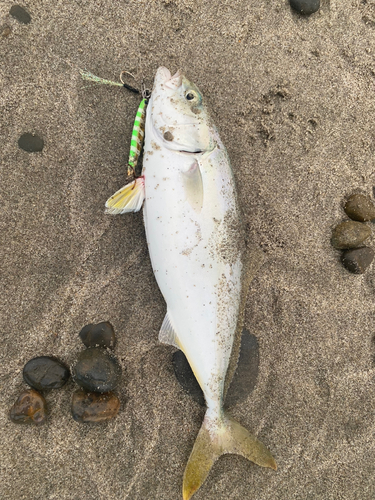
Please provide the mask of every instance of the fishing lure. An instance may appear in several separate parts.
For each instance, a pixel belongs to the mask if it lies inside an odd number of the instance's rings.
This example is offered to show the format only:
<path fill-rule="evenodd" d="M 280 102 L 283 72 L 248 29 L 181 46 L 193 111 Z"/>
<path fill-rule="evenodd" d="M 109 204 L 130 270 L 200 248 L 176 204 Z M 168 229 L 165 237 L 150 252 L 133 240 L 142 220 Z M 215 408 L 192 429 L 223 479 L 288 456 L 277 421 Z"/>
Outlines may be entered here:
<path fill-rule="evenodd" d="M 95 75 L 90 72 L 79 69 L 80 73 L 83 79 L 95 83 L 108 85 L 115 86 L 121 86 L 134 93 L 140 94 L 140 90 L 127 84 L 127 83 L 123 82 L 122 78 L 122 74 L 125 73 L 131 75 L 134 79 L 134 77 L 131 73 L 124 71 L 121 72 L 120 77 L 121 83 L 112 81 L 110 80 L 104 79 Z"/>
<path fill-rule="evenodd" d="M 140 156 L 143 148 L 145 123 L 146 111 L 148 100 L 144 98 L 140 103 L 133 126 L 130 148 L 128 163 L 128 176 L 132 175 L 136 176 L 136 169 L 138 162 Z"/>
<path fill-rule="evenodd" d="M 131 86 L 124 81 L 123 76 L 128 75 L 135 79 L 134 75 L 126 71 L 121 71 L 120 78 L 121 83 L 108 80 L 98 77 L 89 72 L 80 69 L 80 71 L 82 78 L 95 83 L 116 86 L 121 86 L 135 93 L 141 93 L 142 99 L 139 105 L 134 122 L 133 127 L 130 146 L 127 175 L 132 176 L 136 179 L 137 177 L 136 172 L 136 168 L 143 148 L 144 136 L 145 121 L 147 104 L 151 94 L 150 90 L 146 88 L 143 82 L 141 84 L 141 90 Z"/>
<path fill-rule="evenodd" d="M 135 212 L 139 211 L 142 206 L 144 198 L 144 179 L 142 175 L 137 175 L 136 169 L 143 147 L 145 132 L 145 124 L 147 104 L 151 93 L 142 83 L 142 100 L 138 108 L 134 122 L 132 133 L 129 156 L 128 163 L 128 176 L 133 176 L 133 181 L 124 186 L 108 199 L 105 205 L 105 212 L 112 215 L 121 214 L 134 211 Z"/>

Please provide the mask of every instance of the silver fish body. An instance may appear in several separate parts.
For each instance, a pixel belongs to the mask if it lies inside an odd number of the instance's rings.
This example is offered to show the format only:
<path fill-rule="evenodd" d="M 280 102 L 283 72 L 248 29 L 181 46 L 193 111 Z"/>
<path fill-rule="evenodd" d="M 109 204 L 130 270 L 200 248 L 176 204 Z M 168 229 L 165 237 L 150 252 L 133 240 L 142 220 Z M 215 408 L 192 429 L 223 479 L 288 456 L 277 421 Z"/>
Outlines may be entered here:
<path fill-rule="evenodd" d="M 227 153 L 207 113 L 198 89 L 179 73 L 173 76 L 165 67 L 158 69 L 146 117 L 143 171 L 145 187 L 144 220 L 149 251 L 154 273 L 167 305 L 167 312 L 159 336 L 160 341 L 174 345 L 183 351 L 204 393 L 208 411 L 185 472 L 183 492 L 184 499 L 189 499 L 206 477 L 212 464 L 221 454 L 237 452 L 262 465 L 275 468 L 276 464 L 266 448 L 224 412 L 223 405 L 225 390 L 228 384 L 227 373 L 239 324 L 241 305 L 246 291 L 245 248 L 234 180 Z"/>

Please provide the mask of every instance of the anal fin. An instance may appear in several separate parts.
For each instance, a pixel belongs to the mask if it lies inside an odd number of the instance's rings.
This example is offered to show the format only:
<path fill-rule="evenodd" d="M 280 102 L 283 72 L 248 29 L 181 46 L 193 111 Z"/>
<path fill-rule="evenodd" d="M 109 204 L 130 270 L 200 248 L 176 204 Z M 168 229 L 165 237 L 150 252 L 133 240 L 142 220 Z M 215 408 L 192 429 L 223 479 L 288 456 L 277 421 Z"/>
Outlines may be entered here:
<path fill-rule="evenodd" d="M 159 342 L 166 344 L 171 345 L 179 349 L 181 348 L 178 341 L 177 335 L 172 325 L 169 317 L 168 312 L 167 312 L 165 316 L 161 327 L 159 333 Z"/>
<path fill-rule="evenodd" d="M 124 186 L 108 199 L 105 205 L 105 212 L 112 215 L 121 214 L 131 212 L 138 212 L 142 207 L 145 196 L 144 177 L 139 177 Z"/>

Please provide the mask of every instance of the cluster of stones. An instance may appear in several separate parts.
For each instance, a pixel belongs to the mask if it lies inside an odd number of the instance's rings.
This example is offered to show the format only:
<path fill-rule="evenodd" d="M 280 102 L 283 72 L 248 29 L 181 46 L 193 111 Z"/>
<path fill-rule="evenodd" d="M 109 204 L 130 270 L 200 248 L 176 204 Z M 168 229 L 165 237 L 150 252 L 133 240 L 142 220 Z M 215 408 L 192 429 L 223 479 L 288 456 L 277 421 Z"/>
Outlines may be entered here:
<path fill-rule="evenodd" d="M 73 393 L 72 404 L 72 416 L 77 422 L 86 423 L 93 423 L 106 421 L 115 417 L 118 413 L 120 406 L 119 398 L 112 392 L 118 385 L 121 379 L 122 370 L 118 361 L 110 351 L 114 349 L 116 340 L 113 328 L 110 323 L 106 322 L 95 325 L 90 324 L 84 327 L 79 334 L 81 339 L 87 348 L 79 354 L 76 361 L 72 367 L 72 373 L 74 381 L 82 388 Z"/>
<path fill-rule="evenodd" d="M 81 388 L 73 394 L 71 411 L 75 421 L 83 423 L 94 423 L 106 421 L 115 417 L 118 413 L 120 406 L 119 398 L 112 392 L 121 380 L 122 370 L 117 360 L 109 350 L 113 349 L 116 343 L 116 338 L 112 325 L 108 322 L 103 322 L 95 325 L 91 324 L 84 327 L 80 333 L 80 338 L 88 349 L 80 353 L 72 368 L 73 379 Z M 10 410 L 10 418 L 13 422 L 40 425 L 46 421 L 47 415 L 47 407 L 46 400 L 42 393 L 54 389 L 58 389 L 64 386 L 70 377 L 70 369 L 63 363 L 54 357 L 40 356 L 32 359 L 25 364 L 23 371 L 23 379 L 31 388 L 22 392 Z"/>
<path fill-rule="evenodd" d="M 345 213 L 353 220 L 344 221 L 337 225 L 333 230 L 331 243 L 337 249 L 344 250 L 341 257 L 341 261 L 345 268 L 349 271 L 356 274 L 363 274 L 373 261 L 374 257 L 374 250 L 370 247 L 366 246 L 365 242 L 372 234 L 371 227 L 366 222 L 375 220 L 375 205 L 371 198 L 362 194 L 353 194 L 348 199 L 344 207 Z"/>
<path fill-rule="evenodd" d="M 25 364 L 23 371 L 23 375 L 24 381 L 32 388 L 22 392 L 13 406 L 10 411 L 10 417 L 13 422 L 40 425 L 46 421 L 47 411 L 46 401 L 41 392 L 53 389 L 58 389 L 64 386 L 70 377 L 70 371 L 61 361 L 55 358 L 46 356 L 40 356 L 32 359 Z"/>

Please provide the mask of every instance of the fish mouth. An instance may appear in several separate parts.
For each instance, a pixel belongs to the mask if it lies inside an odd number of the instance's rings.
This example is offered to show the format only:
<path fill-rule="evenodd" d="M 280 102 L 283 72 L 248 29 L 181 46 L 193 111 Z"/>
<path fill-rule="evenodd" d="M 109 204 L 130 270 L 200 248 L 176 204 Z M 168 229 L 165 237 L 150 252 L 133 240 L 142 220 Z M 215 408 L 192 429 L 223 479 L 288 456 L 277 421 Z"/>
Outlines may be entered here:
<path fill-rule="evenodd" d="M 173 76 L 171 76 L 171 72 L 165 67 L 159 67 L 156 74 L 156 77 L 161 78 L 159 79 L 163 81 L 166 82 Z"/>
<path fill-rule="evenodd" d="M 169 88 L 173 89 L 174 88 L 178 88 L 182 83 L 182 72 L 183 71 L 179 70 L 172 76 L 170 71 L 165 67 L 159 67 L 156 73 L 155 80 Z"/>

